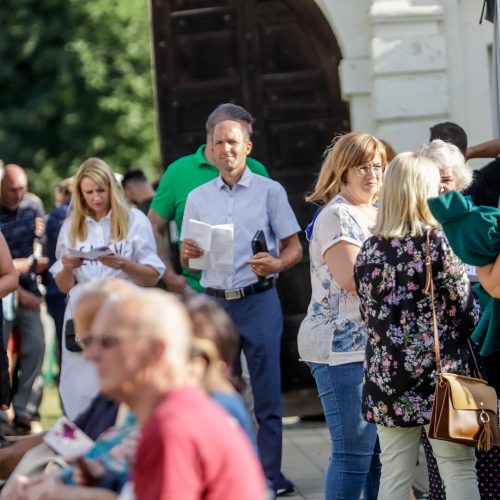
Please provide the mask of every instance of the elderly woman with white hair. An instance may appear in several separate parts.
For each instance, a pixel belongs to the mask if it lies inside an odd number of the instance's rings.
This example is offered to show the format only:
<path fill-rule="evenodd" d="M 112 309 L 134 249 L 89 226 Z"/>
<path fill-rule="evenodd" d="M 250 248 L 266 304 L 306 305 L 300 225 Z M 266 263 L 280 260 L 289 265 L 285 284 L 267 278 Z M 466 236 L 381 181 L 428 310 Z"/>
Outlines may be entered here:
<path fill-rule="evenodd" d="M 478 178 L 465 164 L 465 160 L 460 150 L 453 144 L 439 140 L 434 140 L 430 144 L 422 146 L 420 154 L 433 160 L 439 165 L 441 180 L 441 195 L 454 191 L 459 191 L 465 196 L 470 195 L 473 200 L 486 199 L 483 192 L 479 197 L 483 185 Z M 483 497 L 498 497 L 500 489 L 500 478 L 495 468 L 500 453 L 498 448 L 493 448 L 489 451 L 476 451 L 477 464 L 476 466 L 480 492 Z M 426 453 L 430 481 L 429 482 L 430 496 L 437 500 L 445 498 L 444 487 L 440 477 L 436 462 L 432 456 L 429 442 L 424 436 L 423 443 Z M 500 350 L 481 357 L 482 362 L 489 384 L 498 389 L 500 382 L 498 367 L 500 360 Z M 491 286 L 488 274 L 492 265 L 482 268 L 466 265 L 470 280 L 474 282 L 481 281 L 486 290 L 490 293 L 496 293 Z M 471 234 L 467 231 L 465 223 L 457 233 L 449 232 L 449 225 L 443 219 L 444 208 L 441 208 L 441 216 L 437 217 L 438 211 L 433 214 L 441 221 L 452 246 L 456 243 L 456 236 L 460 237 L 464 234 Z M 435 198 L 433 211 L 439 206 L 457 209 L 457 205 L 450 204 L 449 200 L 464 200 L 456 193 L 442 198 Z M 455 213 L 452 217 L 447 215 L 449 221 L 454 220 L 453 224 L 458 226 L 463 217 Z M 471 211 L 480 213 L 483 208 L 487 211 L 489 207 L 473 207 Z M 485 228 L 484 234 L 489 234 L 490 246 L 494 240 Z M 467 260 L 458 249 L 454 247 L 460 257 Z M 481 239 L 472 238 L 475 244 Z M 470 201 L 462 201 L 469 206 Z M 476 224 L 474 228 L 482 227 Z"/>
<path fill-rule="evenodd" d="M 437 139 L 421 147 L 419 154 L 432 160 L 438 165 L 441 179 L 441 191 L 445 193 L 453 190 L 462 191 L 471 185 L 473 178 L 472 173 L 465 164 L 465 159 L 459 148 L 451 143 Z"/>

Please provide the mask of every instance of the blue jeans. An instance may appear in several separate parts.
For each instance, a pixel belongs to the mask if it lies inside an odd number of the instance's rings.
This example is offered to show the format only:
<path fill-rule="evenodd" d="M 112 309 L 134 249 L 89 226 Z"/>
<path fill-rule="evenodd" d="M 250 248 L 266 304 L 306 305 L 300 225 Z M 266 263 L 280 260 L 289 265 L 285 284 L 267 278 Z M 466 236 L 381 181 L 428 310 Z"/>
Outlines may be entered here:
<path fill-rule="evenodd" d="M 325 479 L 325 500 L 359 500 L 362 490 L 364 500 L 376 500 L 380 482 L 381 463 L 379 459 L 380 449 L 378 443 L 376 425 L 363 421 L 361 412 L 362 362 L 331 366 L 325 364 L 309 363 L 311 371 L 315 379 L 330 434 L 332 445 L 332 451 Z"/>

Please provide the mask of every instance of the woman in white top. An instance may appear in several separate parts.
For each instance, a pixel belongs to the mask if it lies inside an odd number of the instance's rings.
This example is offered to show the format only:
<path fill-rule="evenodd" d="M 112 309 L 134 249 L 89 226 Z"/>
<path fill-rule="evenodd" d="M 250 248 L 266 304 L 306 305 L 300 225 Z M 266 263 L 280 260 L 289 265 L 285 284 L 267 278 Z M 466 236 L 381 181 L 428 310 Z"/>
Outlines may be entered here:
<path fill-rule="evenodd" d="M 142 286 L 155 286 L 165 269 L 157 254 L 155 242 L 150 222 L 145 215 L 138 210 L 129 208 L 110 168 L 105 162 L 97 158 L 90 158 L 81 165 L 75 177 L 73 196 L 69 214 L 60 231 L 56 251 L 57 260 L 51 269 L 58 287 L 68 295 L 62 345 L 62 363 L 59 389 L 65 412 L 73 420 L 98 392 L 98 381 L 94 366 L 84 360 L 78 349 L 77 337 L 71 336 L 72 314 L 79 293 L 80 285 L 95 280 L 110 277 L 125 279 Z M 70 249 L 86 252 L 101 247 L 108 247 L 113 253 L 91 261 L 70 255 Z"/>
<path fill-rule="evenodd" d="M 309 365 L 316 382 L 330 433 L 333 448 L 325 479 L 325 499 L 359 499 L 362 491 L 364 500 L 377 499 L 380 474 L 376 426 L 363 421 L 361 413 L 361 390 L 366 331 L 360 315 L 354 280 L 354 264 L 364 240 L 371 236 L 370 229 L 375 224 L 376 210 L 373 204 L 380 189 L 386 161 L 385 146 L 370 134 L 350 133 L 336 138 L 328 149 L 313 193 L 305 200 L 322 205 L 307 230 L 310 248 L 312 296 L 306 317 L 301 325 L 298 336 L 299 354 Z"/>

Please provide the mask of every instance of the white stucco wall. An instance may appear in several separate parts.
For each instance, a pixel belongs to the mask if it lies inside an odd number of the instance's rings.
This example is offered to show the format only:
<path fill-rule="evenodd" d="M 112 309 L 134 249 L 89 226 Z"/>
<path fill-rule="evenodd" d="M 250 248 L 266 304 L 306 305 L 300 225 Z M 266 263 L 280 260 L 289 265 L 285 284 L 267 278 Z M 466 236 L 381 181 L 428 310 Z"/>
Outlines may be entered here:
<path fill-rule="evenodd" d="M 427 140 L 429 127 L 440 121 L 455 121 L 464 127 L 468 134 L 470 143 L 482 142 L 492 137 L 490 51 L 493 25 L 485 21 L 478 25 L 482 2 L 467 0 L 356 0 L 350 3 L 343 0 L 315 0 L 329 22 L 340 46 L 343 58 L 340 69 L 342 95 L 350 103 L 351 129 L 371 132 L 391 142 L 397 150 L 414 149 Z"/>

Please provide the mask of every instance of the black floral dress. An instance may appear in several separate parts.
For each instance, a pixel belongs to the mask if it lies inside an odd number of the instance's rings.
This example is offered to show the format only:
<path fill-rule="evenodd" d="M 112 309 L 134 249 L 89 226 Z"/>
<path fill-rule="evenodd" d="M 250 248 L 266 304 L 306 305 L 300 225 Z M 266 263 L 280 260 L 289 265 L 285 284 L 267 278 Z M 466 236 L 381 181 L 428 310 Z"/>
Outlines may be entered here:
<path fill-rule="evenodd" d="M 425 271 L 425 235 L 413 237 L 393 238 L 372 237 L 366 240 L 358 256 L 355 268 L 356 285 L 361 305 L 361 313 L 367 325 L 368 340 L 365 355 L 362 407 L 363 416 L 367 421 L 386 426 L 412 427 L 427 424 L 430 419 L 436 375 L 430 294 L 424 292 L 426 276 Z M 478 320 L 479 312 L 472 295 L 465 268 L 452 251 L 446 238 L 441 230 L 432 230 L 430 245 L 438 326 L 440 337 L 443 371 L 465 374 L 469 374 L 467 339 Z"/>

